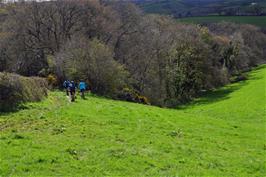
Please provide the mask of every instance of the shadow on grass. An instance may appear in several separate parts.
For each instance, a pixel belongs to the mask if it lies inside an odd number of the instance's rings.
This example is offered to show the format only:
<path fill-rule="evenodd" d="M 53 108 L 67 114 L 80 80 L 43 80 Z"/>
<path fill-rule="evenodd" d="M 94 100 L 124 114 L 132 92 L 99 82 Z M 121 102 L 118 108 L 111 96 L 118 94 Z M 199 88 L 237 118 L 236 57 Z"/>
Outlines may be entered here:
<path fill-rule="evenodd" d="M 230 98 L 229 94 L 230 95 L 233 92 L 240 89 L 240 88 L 246 84 L 246 82 L 245 81 L 241 81 L 243 82 L 236 84 L 238 85 L 233 85 L 218 89 L 213 91 L 209 91 L 201 94 L 198 99 L 194 100 L 190 105 L 196 105 L 209 104 L 211 103 L 220 101 L 225 100 Z"/>
<path fill-rule="evenodd" d="M 238 90 L 242 87 L 248 84 L 249 84 L 250 81 L 254 80 L 258 80 L 263 79 L 263 76 L 258 76 L 254 73 L 260 72 L 260 70 L 266 68 L 266 65 L 262 65 L 252 70 L 250 74 L 248 74 L 248 79 L 246 80 L 237 82 L 233 84 L 231 84 L 213 91 L 208 91 L 199 95 L 199 97 L 193 101 L 187 104 L 177 107 L 177 109 L 186 109 L 192 106 L 195 106 L 208 104 L 225 100 L 230 98 L 230 94 Z"/>
<path fill-rule="evenodd" d="M 23 110 L 31 109 L 31 106 L 23 104 L 21 104 L 12 108 L 7 109 L 0 111 L 0 116 L 3 116 L 13 113 Z"/>

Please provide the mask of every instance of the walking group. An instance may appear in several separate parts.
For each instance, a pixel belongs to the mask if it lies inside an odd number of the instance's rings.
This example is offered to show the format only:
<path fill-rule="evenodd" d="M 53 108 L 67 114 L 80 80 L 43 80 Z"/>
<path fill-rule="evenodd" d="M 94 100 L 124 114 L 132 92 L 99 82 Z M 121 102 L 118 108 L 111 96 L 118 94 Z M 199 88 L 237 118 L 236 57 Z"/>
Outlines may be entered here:
<path fill-rule="evenodd" d="M 66 80 L 65 82 L 64 80 L 63 87 L 65 88 L 66 94 L 69 98 L 71 102 L 74 102 L 76 97 L 76 88 L 79 89 L 80 95 L 82 99 L 85 99 L 85 93 L 87 86 L 87 85 L 84 81 L 80 81 L 79 84 L 77 84 L 73 81 Z"/>

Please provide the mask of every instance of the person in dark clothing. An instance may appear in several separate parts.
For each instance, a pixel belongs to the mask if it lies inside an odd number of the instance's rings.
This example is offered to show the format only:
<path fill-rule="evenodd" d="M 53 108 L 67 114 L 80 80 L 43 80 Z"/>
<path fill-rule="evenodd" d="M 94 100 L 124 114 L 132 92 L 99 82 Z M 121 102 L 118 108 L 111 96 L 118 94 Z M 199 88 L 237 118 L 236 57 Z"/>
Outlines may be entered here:
<path fill-rule="evenodd" d="M 69 80 L 65 80 L 63 84 L 64 89 L 65 89 L 67 97 L 69 94 L 69 85 L 70 81 Z"/>
<path fill-rule="evenodd" d="M 73 82 L 72 80 L 69 84 L 69 95 L 72 102 L 75 101 L 75 90 L 76 88 L 74 80 Z"/>

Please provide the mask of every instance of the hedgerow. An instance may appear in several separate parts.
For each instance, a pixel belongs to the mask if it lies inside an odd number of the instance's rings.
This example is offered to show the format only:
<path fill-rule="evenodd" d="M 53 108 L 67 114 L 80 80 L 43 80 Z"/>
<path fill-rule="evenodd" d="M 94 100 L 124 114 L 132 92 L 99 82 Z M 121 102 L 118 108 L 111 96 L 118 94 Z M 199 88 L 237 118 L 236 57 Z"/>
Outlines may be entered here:
<path fill-rule="evenodd" d="M 21 104 L 27 102 L 33 102 L 42 100 L 46 95 L 47 97 L 47 91 L 48 85 L 45 79 L 40 78 L 36 77 L 24 77 L 16 74 L 6 73 L 0 73 L 0 111 L 10 111 L 15 109 Z"/>

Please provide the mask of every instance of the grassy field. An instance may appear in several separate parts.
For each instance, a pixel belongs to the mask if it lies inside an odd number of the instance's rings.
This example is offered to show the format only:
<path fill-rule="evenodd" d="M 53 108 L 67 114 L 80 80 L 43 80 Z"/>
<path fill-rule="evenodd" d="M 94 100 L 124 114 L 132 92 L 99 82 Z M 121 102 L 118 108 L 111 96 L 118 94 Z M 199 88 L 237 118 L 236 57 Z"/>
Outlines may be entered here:
<path fill-rule="evenodd" d="M 249 24 L 257 26 L 266 28 L 266 16 L 207 16 L 203 17 L 192 17 L 184 18 L 177 20 L 179 21 L 187 23 L 215 23 L 224 21 L 237 23 L 244 24 Z"/>
<path fill-rule="evenodd" d="M 250 73 L 249 80 L 230 85 L 210 93 L 188 105 L 177 109 L 166 109 L 149 106 L 105 99 L 88 95 L 87 100 L 78 99 L 76 103 L 69 103 L 63 92 L 52 92 L 47 100 L 40 103 L 27 104 L 23 110 L 17 112 L 0 115 L 0 176 L 117 176 L 258 176 L 264 176 L 266 172 L 266 144 L 265 140 L 266 132 L 265 106 L 266 98 L 265 91 L 266 67 L 264 66 Z"/>

